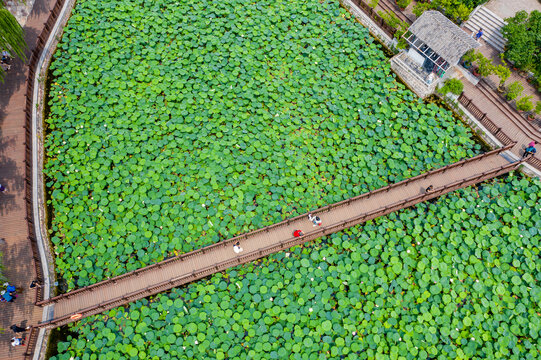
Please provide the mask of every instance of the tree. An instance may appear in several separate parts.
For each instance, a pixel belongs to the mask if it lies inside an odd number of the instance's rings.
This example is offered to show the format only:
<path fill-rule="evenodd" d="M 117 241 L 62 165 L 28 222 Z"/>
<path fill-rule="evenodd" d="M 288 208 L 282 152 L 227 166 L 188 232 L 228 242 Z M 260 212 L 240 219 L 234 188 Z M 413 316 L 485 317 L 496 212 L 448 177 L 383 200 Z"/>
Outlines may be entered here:
<path fill-rule="evenodd" d="M 541 75 L 541 12 L 534 10 L 529 14 L 525 11 L 518 11 L 514 17 L 506 19 L 507 23 L 502 29 L 503 36 L 508 40 L 505 52 L 505 57 L 514 63 L 516 67 L 525 70 L 533 70 L 538 76 Z"/>
<path fill-rule="evenodd" d="M 443 86 L 437 91 L 444 95 L 445 95 L 450 92 L 451 93 L 455 95 L 459 95 L 462 93 L 463 89 L 463 84 L 460 80 L 456 79 L 452 78 L 454 79 L 450 79 L 446 80 L 444 86 Z"/>
<path fill-rule="evenodd" d="M 495 67 L 495 73 L 499 78 L 500 79 L 499 84 L 499 88 L 503 88 L 505 84 L 505 81 L 510 77 L 511 73 L 510 69 L 508 68 L 504 65 L 499 65 Z"/>
<path fill-rule="evenodd" d="M 3 2 L 0 2 L 0 50 L 7 50 L 11 55 L 15 55 L 21 59 L 25 59 L 24 51 L 26 44 L 23 35 L 23 30 L 11 13 L 4 7 Z M 4 71 L 0 67 L 0 80 L 3 80 L 5 75 Z"/>

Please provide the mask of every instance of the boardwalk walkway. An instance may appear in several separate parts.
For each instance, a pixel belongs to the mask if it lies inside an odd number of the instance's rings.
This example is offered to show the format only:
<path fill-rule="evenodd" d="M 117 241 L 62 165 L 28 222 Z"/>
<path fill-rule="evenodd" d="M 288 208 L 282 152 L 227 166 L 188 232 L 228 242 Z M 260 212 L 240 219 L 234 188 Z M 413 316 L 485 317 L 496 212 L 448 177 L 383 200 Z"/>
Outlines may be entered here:
<path fill-rule="evenodd" d="M 502 152 L 512 148 L 514 143 L 509 146 L 423 174 L 418 176 L 314 211 L 323 220 L 323 226 L 314 228 L 304 215 L 185 254 L 88 287 L 73 291 L 40 303 L 40 305 L 54 303 L 54 318 L 37 326 L 43 327 L 56 327 L 96 313 L 193 281 L 223 270 L 325 235 L 336 232 L 363 222 L 441 195 L 448 192 L 491 178 L 515 169 L 521 162 L 512 162 Z M 240 254 L 235 254 L 232 244 L 239 240 L 244 251 Z M 306 235 L 297 239 L 291 235 L 295 229 L 301 229 Z M 431 184 L 434 190 L 427 195 L 424 189 Z"/>
<path fill-rule="evenodd" d="M 32 189 L 25 180 L 27 174 L 25 168 L 25 147 L 26 139 L 25 122 L 26 84 L 28 69 L 22 61 L 16 59 L 6 75 L 4 83 L 0 83 L 0 183 L 7 187 L 8 192 L 0 195 L 0 239 L 0 250 L 3 254 L 4 272 L 10 283 L 20 288 L 18 298 L 12 303 L 1 303 L 0 308 L 0 327 L 7 330 L 0 334 L 0 360 L 24 358 L 28 350 L 26 346 L 10 347 L 10 340 L 14 335 L 9 328 L 13 324 L 26 326 L 37 323 L 42 317 L 42 309 L 34 305 L 37 291 L 28 289 L 30 282 L 37 277 L 29 237 L 29 224 L 27 220 L 27 205 L 24 195 Z M 26 52 L 27 57 L 35 47 L 40 33 L 54 5 L 55 0 L 35 0 L 32 10 L 27 19 L 24 28 L 25 38 L 28 48 Z M 30 333 L 26 333 L 28 342 Z"/>
<path fill-rule="evenodd" d="M 511 151 L 517 156 L 522 155 L 526 145 L 533 140 L 541 144 L 541 133 L 530 123 L 519 115 L 506 103 L 502 101 L 484 81 L 480 81 L 477 87 L 466 81 L 464 83 L 464 93 L 459 100 L 464 107 L 474 116 L 479 119 L 485 117 L 489 119 L 497 128 L 501 128 L 501 132 L 511 141 L 517 143 Z M 529 165 L 541 172 L 541 152 L 537 153 L 528 161 Z M 495 136 L 495 131 L 487 126 L 487 130 Z M 468 101 L 461 100 L 465 95 Z M 480 122 L 486 126 L 483 121 Z M 504 145 L 506 144 L 499 139 Z"/>

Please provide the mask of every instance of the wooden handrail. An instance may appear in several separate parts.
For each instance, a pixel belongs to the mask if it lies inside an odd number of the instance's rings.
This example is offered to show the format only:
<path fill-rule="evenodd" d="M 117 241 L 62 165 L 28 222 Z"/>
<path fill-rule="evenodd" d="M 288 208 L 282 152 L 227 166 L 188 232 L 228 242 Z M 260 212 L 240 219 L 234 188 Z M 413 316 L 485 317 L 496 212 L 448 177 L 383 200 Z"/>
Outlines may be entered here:
<path fill-rule="evenodd" d="M 226 240 L 203 247 L 184 254 L 179 255 L 121 275 L 78 289 L 57 296 L 53 298 L 36 303 L 36 305 L 43 306 L 48 304 L 70 296 L 95 289 L 107 285 L 114 279 L 118 281 L 125 278 L 135 276 L 143 272 L 147 272 L 172 262 L 181 261 L 185 259 L 221 246 L 230 246 L 235 242 L 265 231 L 285 226 L 289 223 L 307 217 L 306 213 L 265 227 L 248 233 L 242 234 Z M 414 177 L 400 181 L 400 182 L 388 185 L 382 188 L 331 204 L 315 210 L 311 213 L 316 214 L 342 206 L 347 206 L 348 202 L 359 200 L 381 192 L 413 182 L 427 175 L 424 173 Z M 493 150 L 469 159 L 464 159 L 456 163 L 450 164 L 441 168 L 430 170 L 430 175 L 436 174 L 469 162 L 482 160 L 488 156 L 505 151 L 513 147 L 514 143 L 501 148 Z"/>
<path fill-rule="evenodd" d="M 204 268 L 195 270 L 190 273 L 179 276 L 175 278 L 166 280 L 143 289 L 135 291 L 79 311 L 77 312 L 85 316 L 89 316 L 94 311 L 101 308 L 110 308 L 109 304 L 115 304 L 119 302 L 125 304 L 139 298 L 147 296 L 153 293 L 160 289 L 168 289 L 209 275 L 232 266 L 250 261 L 280 250 L 286 246 L 288 247 L 297 245 L 321 236 L 325 234 L 329 231 L 338 231 L 354 224 L 368 220 L 402 208 L 411 206 L 429 198 L 433 198 L 463 186 L 497 176 L 517 167 L 526 160 L 524 159 L 516 162 L 503 165 L 497 168 L 450 183 L 441 188 L 437 188 L 431 193 L 421 193 L 410 197 L 397 203 L 388 205 L 380 209 L 375 209 L 371 212 L 354 216 L 339 223 L 314 230 L 298 238 L 291 237 L 277 244 L 270 245 L 266 247 L 258 249 L 235 258 L 210 265 Z M 71 314 L 39 324 L 40 327 L 49 327 L 56 324 L 61 324 L 69 319 Z M 492 153 L 504 151 L 504 148 L 493 151 Z"/>

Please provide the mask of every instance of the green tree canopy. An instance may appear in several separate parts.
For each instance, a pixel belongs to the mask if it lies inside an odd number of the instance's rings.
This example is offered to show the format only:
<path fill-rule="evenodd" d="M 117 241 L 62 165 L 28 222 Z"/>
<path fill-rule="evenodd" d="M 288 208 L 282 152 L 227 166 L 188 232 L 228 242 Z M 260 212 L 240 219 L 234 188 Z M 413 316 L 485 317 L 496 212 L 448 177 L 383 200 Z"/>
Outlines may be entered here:
<path fill-rule="evenodd" d="M 26 44 L 23 35 L 23 30 L 22 28 L 14 17 L 4 6 L 2 2 L 0 2 L 0 51 L 5 49 L 11 53 L 9 54 L 15 55 L 23 59 L 25 58 L 24 51 Z M 4 71 L 0 67 L 0 80 L 3 80 L 5 75 Z"/>
<path fill-rule="evenodd" d="M 505 57 L 516 64 L 514 65 L 523 70 L 533 70 L 538 76 L 541 75 L 541 12 L 534 10 L 529 14 L 525 11 L 518 12 L 514 17 L 506 19 L 507 23 L 502 29 L 502 34 L 508 41 L 505 52 Z"/>

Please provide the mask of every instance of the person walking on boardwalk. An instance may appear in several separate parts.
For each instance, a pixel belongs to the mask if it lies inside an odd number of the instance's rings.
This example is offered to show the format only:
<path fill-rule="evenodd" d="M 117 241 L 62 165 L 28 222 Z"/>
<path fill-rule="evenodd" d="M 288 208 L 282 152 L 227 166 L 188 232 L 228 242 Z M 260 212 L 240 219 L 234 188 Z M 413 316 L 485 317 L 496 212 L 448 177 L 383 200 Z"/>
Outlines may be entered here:
<path fill-rule="evenodd" d="M 234 244 L 233 248 L 235 253 L 239 254 L 240 253 L 244 250 L 243 249 L 240 245 L 240 242 L 238 241 Z"/>
<path fill-rule="evenodd" d="M 11 345 L 14 346 L 19 346 L 24 345 L 24 341 L 22 337 L 15 337 L 11 339 Z"/>
<path fill-rule="evenodd" d="M 532 141 L 526 148 L 522 157 L 523 158 L 524 158 L 531 154 L 532 155 L 534 155 L 536 152 L 535 144 L 536 145 L 535 141 Z"/>
<path fill-rule="evenodd" d="M 300 237 L 304 235 L 304 233 L 300 230 L 296 230 L 293 232 L 293 236 L 296 237 Z"/>
<path fill-rule="evenodd" d="M 425 194 L 426 192 L 427 194 L 433 191 L 433 185 L 429 185 L 425 190 Z"/>
<path fill-rule="evenodd" d="M 308 218 L 313 224 L 313 226 L 321 226 L 322 221 L 321 220 L 318 216 L 313 216 L 312 214 L 308 214 Z"/>
<path fill-rule="evenodd" d="M 38 280 L 33 280 L 29 286 L 30 289 L 37 288 L 35 287 L 41 288 L 42 286 Z"/>
<path fill-rule="evenodd" d="M 0 186 L 0 193 L 3 193 L 7 192 L 5 186 L 4 187 L 1 183 Z"/>
<path fill-rule="evenodd" d="M 18 326 L 14 324 L 15 325 L 11 325 L 10 328 L 14 333 L 21 333 L 31 328 L 29 326 L 25 328 L 21 327 Z"/>

